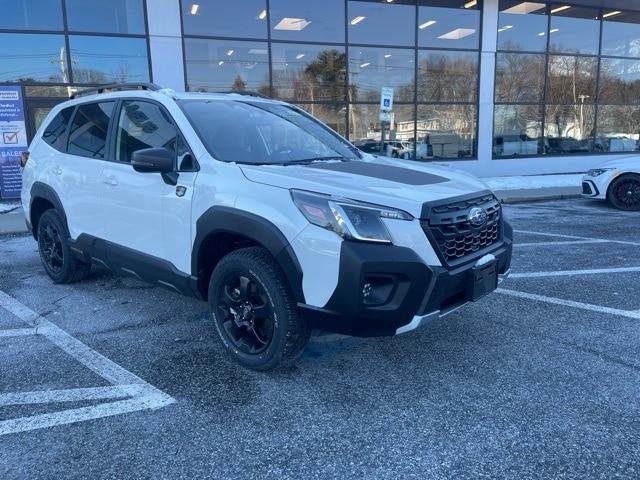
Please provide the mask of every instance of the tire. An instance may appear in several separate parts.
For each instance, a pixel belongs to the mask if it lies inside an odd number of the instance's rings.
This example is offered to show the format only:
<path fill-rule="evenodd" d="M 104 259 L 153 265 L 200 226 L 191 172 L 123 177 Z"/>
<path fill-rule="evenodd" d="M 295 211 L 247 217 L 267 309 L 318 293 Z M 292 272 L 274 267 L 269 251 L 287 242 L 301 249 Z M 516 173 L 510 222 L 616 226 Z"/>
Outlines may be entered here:
<path fill-rule="evenodd" d="M 234 251 L 226 255 L 214 269 L 209 283 L 208 296 L 211 314 L 218 334 L 228 354 L 239 364 L 250 369 L 264 371 L 292 363 L 301 354 L 309 339 L 310 333 L 309 324 L 298 315 L 297 306 L 283 273 L 267 250 L 261 247 L 250 247 Z"/>
<path fill-rule="evenodd" d="M 51 209 L 44 212 L 40 218 L 38 224 L 38 249 L 43 266 L 46 272 L 55 284 L 64 284 L 76 282 L 86 277 L 90 272 L 91 268 L 91 264 L 80 261 L 74 258 L 69 247 L 69 236 L 63 221 L 59 213 L 55 209 Z"/>
<path fill-rule="evenodd" d="M 616 178 L 608 188 L 607 197 L 610 203 L 615 207 L 621 210 L 628 211 L 640 211 L 640 175 L 636 174 L 625 174 Z"/>

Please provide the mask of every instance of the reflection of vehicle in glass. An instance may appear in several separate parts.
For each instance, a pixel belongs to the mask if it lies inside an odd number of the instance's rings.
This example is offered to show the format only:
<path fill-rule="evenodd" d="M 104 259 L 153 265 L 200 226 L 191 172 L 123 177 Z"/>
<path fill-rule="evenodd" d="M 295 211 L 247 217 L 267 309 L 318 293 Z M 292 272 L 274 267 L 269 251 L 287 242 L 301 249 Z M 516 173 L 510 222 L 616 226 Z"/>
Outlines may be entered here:
<path fill-rule="evenodd" d="M 601 152 L 630 152 L 639 150 L 637 141 L 633 139 L 623 136 L 617 136 L 613 137 L 598 137 L 595 142 L 595 150 Z"/>
<path fill-rule="evenodd" d="M 380 142 L 372 139 L 364 139 L 360 140 L 354 141 L 354 145 L 363 152 L 368 153 L 375 154 L 379 154 L 381 146 Z"/>
<path fill-rule="evenodd" d="M 209 303 L 212 323 L 228 354 L 245 367 L 264 370 L 295 359 L 308 341 L 311 327 L 358 336 L 392 335 L 410 331 L 492 291 L 509 271 L 512 247 L 512 229 L 504 219 L 501 204 L 479 179 L 451 170 L 362 153 L 328 127 L 296 107 L 247 93 L 215 94 L 178 93 L 151 85 L 118 85 L 111 92 L 91 91 L 53 108 L 30 146 L 30 155 L 23 172 L 22 203 L 45 270 L 55 283 L 69 283 L 87 276 L 93 262 Z"/>
<path fill-rule="evenodd" d="M 624 156 L 620 158 L 608 161 L 591 170 L 583 177 L 582 184 L 583 195 L 590 198 L 607 200 L 618 209 L 640 211 L 640 156 Z"/>
<path fill-rule="evenodd" d="M 384 141 L 385 149 L 384 156 L 387 156 L 395 158 L 403 158 L 402 153 L 412 148 L 408 143 L 397 141 Z M 362 139 L 354 142 L 354 145 L 362 151 L 366 153 L 379 154 L 381 153 L 381 142 L 371 139 Z"/>
<path fill-rule="evenodd" d="M 525 134 L 511 134 L 509 135 L 499 135 L 494 137 L 493 144 L 493 152 L 495 156 L 535 155 L 539 153 L 539 139 L 529 137 Z"/>
<path fill-rule="evenodd" d="M 396 141 L 389 141 L 385 142 L 386 148 L 386 155 L 395 158 L 403 158 L 402 154 L 412 148 L 410 144 L 406 142 Z"/>
<path fill-rule="evenodd" d="M 545 140 L 545 149 L 546 153 L 550 154 L 581 153 L 590 152 L 590 140 L 579 140 L 569 137 L 547 137 Z"/>

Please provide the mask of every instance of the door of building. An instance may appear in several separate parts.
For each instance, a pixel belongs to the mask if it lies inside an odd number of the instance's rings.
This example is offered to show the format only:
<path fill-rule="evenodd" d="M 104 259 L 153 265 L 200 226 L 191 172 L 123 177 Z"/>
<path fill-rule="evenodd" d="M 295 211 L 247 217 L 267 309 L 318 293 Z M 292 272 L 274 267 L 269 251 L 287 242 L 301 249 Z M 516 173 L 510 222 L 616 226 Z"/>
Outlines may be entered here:
<path fill-rule="evenodd" d="M 49 97 L 31 98 L 27 97 L 25 100 L 26 126 L 28 141 L 31 142 L 37 130 L 44 119 L 51 109 L 58 104 L 66 100 L 66 98 L 54 97 Z"/>

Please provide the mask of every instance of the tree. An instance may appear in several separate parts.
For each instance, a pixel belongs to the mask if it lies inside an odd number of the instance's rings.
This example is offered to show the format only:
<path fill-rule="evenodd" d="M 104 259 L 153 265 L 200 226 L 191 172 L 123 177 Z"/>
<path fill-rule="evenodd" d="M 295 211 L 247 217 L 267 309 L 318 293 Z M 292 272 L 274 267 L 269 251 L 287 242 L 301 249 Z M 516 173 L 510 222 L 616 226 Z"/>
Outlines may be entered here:
<path fill-rule="evenodd" d="M 247 83 L 246 83 L 239 74 L 235 78 L 231 88 L 232 91 L 236 91 L 240 92 L 246 90 Z"/>

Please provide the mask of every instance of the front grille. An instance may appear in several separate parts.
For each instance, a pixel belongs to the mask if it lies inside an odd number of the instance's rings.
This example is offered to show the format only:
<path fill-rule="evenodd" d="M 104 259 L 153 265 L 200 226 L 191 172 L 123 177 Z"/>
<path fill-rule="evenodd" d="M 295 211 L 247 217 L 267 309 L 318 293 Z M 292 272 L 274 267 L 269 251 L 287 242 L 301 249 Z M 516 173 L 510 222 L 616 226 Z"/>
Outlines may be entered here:
<path fill-rule="evenodd" d="M 589 183 L 585 181 L 586 182 L 582 182 L 582 193 L 586 195 L 590 195 L 592 194 L 592 190 L 590 185 Z"/>
<path fill-rule="evenodd" d="M 421 222 L 423 229 L 434 245 L 439 255 L 447 265 L 455 265 L 475 257 L 485 250 L 498 244 L 501 239 L 501 204 L 491 193 L 483 196 L 466 199 L 456 202 L 426 206 L 428 210 L 428 217 Z M 474 226 L 469 220 L 469 213 L 474 207 L 483 208 L 488 217 L 482 225 Z"/>

